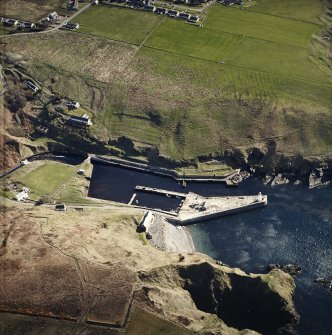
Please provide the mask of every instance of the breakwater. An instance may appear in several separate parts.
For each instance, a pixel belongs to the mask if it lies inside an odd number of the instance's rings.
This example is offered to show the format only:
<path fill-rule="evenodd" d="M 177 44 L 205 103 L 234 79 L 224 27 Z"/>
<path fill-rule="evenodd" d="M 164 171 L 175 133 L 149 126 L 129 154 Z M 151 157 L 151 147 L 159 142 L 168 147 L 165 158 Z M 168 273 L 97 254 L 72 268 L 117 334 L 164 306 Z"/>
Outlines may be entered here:
<path fill-rule="evenodd" d="M 98 156 L 91 156 L 91 163 L 96 163 L 115 166 L 128 169 L 132 169 L 138 171 L 145 172 L 156 175 L 166 177 L 172 178 L 176 181 L 195 182 L 211 182 L 224 183 L 228 184 L 232 186 L 236 184 L 236 183 L 229 181 L 240 171 L 236 171 L 226 176 L 207 176 L 201 175 L 179 174 L 177 171 L 161 167 L 154 166 L 136 162 L 114 158 L 109 158 Z"/>

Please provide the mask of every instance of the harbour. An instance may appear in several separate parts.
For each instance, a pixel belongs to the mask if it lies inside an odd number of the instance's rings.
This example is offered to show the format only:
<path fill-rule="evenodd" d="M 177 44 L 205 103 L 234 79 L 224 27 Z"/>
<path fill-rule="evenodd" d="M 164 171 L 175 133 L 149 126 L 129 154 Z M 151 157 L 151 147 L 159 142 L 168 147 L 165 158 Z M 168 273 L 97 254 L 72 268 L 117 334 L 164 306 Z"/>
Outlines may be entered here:
<path fill-rule="evenodd" d="M 271 263 L 287 264 L 291 263 L 299 265 L 303 270 L 296 280 L 295 304 L 302 318 L 294 334 L 301 335 L 309 335 L 314 334 L 329 335 L 332 324 L 329 312 L 332 308 L 332 297 L 330 292 L 313 281 L 318 277 L 329 278 L 332 273 L 332 224 L 331 187 L 309 191 L 305 185 L 292 185 L 270 186 L 263 185 L 259 179 L 249 178 L 242 182 L 239 187 L 230 189 L 223 183 L 194 183 L 188 182 L 185 188 L 177 181 L 169 178 L 117 167 L 96 164 L 91 179 L 90 194 L 100 198 L 114 200 L 128 204 L 134 193 L 141 207 L 160 208 L 169 212 L 178 209 L 183 199 L 156 193 L 135 191 L 137 185 L 169 191 L 198 194 L 202 197 L 240 197 L 251 195 L 257 198 L 259 192 L 268 196 L 268 205 L 255 210 L 246 211 L 239 215 L 221 216 L 214 217 L 200 224 L 201 220 L 180 229 L 177 222 L 165 222 L 157 212 L 155 223 L 148 228 L 152 236 L 151 243 L 173 252 L 203 252 L 233 267 L 238 267 L 248 272 L 267 272 L 266 266 Z"/>

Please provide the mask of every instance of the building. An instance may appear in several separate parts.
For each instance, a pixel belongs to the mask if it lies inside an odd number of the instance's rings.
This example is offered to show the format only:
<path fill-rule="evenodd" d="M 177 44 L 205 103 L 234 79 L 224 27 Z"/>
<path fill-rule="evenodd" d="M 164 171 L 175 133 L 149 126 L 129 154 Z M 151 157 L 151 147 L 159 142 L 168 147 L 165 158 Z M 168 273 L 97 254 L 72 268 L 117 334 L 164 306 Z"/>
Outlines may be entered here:
<path fill-rule="evenodd" d="M 44 135 L 48 133 L 49 129 L 49 128 L 43 126 L 39 126 L 36 128 L 36 132 Z"/>
<path fill-rule="evenodd" d="M 73 101 L 69 101 L 67 104 L 68 109 L 76 109 L 80 108 L 80 106 L 79 102 Z"/>
<path fill-rule="evenodd" d="M 144 8 L 145 11 L 154 12 L 156 11 L 156 7 L 149 5 L 145 5 Z"/>
<path fill-rule="evenodd" d="M 21 161 L 21 163 L 22 165 L 26 165 L 30 163 L 28 160 L 29 159 L 25 159 Z"/>
<path fill-rule="evenodd" d="M 56 204 L 55 206 L 55 210 L 60 211 L 67 211 L 67 208 L 65 204 Z"/>
<path fill-rule="evenodd" d="M 27 81 L 26 84 L 26 86 L 34 92 L 36 93 L 37 92 L 41 89 L 37 86 L 31 81 Z"/>
<path fill-rule="evenodd" d="M 188 20 L 190 18 L 190 14 L 183 12 L 181 13 L 180 13 L 178 17 L 179 19 Z"/>
<path fill-rule="evenodd" d="M 50 22 L 55 20 L 59 18 L 59 14 L 57 12 L 53 12 L 51 13 L 47 16 L 46 20 Z"/>
<path fill-rule="evenodd" d="M 156 13 L 160 15 L 166 15 L 168 11 L 167 9 L 162 7 L 158 7 L 157 9 L 156 7 Z"/>
<path fill-rule="evenodd" d="M 193 23 L 197 23 L 199 21 L 199 17 L 197 16 L 191 15 L 188 20 L 188 22 Z"/>
<path fill-rule="evenodd" d="M 85 170 L 81 168 L 77 171 L 77 174 L 82 175 L 86 174 L 85 173 Z"/>
<path fill-rule="evenodd" d="M 28 194 L 29 190 L 27 187 L 23 187 L 22 191 L 16 194 L 15 197 L 17 201 L 23 201 L 28 199 L 29 198 Z"/>
<path fill-rule="evenodd" d="M 176 18 L 179 16 L 179 12 L 175 10 L 168 10 L 167 14 L 169 17 Z"/>
<path fill-rule="evenodd" d="M 8 26 L 12 26 L 13 27 L 18 25 L 19 23 L 19 21 L 14 19 L 7 19 L 4 21 L 4 25 Z"/>
<path fill-rule="evenodd" d="M 82 115 L 84 116 L 71 116 L 70 119 L 67 120 L 67 123 L 70 125 L 78 127 L 88 127 L 92 125 L 91 119 L 86 115 Z"/>
<path fill-rule="evenodd" d="M 149 232 L 150 227 L 152 226 L 155 220 L 156 216 L 151 211 L 147 211 L 144 215 L 138 227 L 137 231 L 140 232 Z"/>
<path fill-rule="evenodd" d="M 244 0 L 220 0 L 220 4 L 221 3 L 226 6 L 228 5 L 232 5 L 234 4 L 238 5 L 242 5 L 244 4 Z"/>
<path fill-rule="evenodd" d="M 81 26 L 77 23 L 68 23 L 68 22 L 64 24 L 63 28 L 70 30 L 74 30 L 79 28 Z"/>
<path fill-rule="evenodd" d="M 35 28 L 36 25 L 34 23 L 28 22 L 23 22 L 20 24 L 20 28 L 23 30 L 27 30 Z"/>

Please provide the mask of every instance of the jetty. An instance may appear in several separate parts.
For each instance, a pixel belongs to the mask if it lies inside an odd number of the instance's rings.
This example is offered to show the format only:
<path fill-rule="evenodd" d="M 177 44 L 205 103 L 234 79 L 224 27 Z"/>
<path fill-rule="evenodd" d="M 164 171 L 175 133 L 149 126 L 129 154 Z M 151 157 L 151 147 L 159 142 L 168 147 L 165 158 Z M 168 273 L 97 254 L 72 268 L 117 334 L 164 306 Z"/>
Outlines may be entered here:
<path fill-rule="evenodd" d="M 178 192 L 166 190 L 155 188 L 138 185 L 135 188 L 136 191 L 140 191 L 150 193 L 154 193 L 163 195 L 171 197 L 184 198 L 188 197 L 187 196 L 187 194 L 185 193 Z"/>

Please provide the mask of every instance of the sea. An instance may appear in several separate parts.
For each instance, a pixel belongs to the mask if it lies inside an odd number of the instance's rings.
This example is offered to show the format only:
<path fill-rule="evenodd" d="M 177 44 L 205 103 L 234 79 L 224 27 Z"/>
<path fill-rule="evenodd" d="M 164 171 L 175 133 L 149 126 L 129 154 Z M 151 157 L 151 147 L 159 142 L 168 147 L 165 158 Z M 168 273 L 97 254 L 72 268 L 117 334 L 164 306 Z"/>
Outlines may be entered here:
<path fill-rule="evenodd" d="M 95 164 L 88 193 L 92 197 L 128 203 L 136 193 L 132 204 L 165 210 L 176 209 L 179 204 L 179 199 L 134 191 L 136 185 L 148 186 L 187 193 L 191 191 L 205 196 L 220 195 L 253 195 L 261 192 L 268 195 L 268 205 L 257 209 L 188 226 L 193 238 L 196 250 L 204 253 L 233 267 L 238 267 L 247 272 L 256 273 L 266 273 L 268 265 L 272 263 L 299 265 L 302 269 L 301 274 L 295 279 L 296 287 L 294 298 L 296 308 L 300 316 L 300 322 L 295 328 L 295 335 L 332 335 L 332 292 L 313 281 L 316 277 L 332 278 L 332 186 L 310 190 L 304 185 L 291 185 L 267 186 L 262 184 L 260 178 L 250 177 L 235 188 L 229 188 L 220 183 L 188 183 L 185 188 L 173 179 L 107 165 Z"/>

